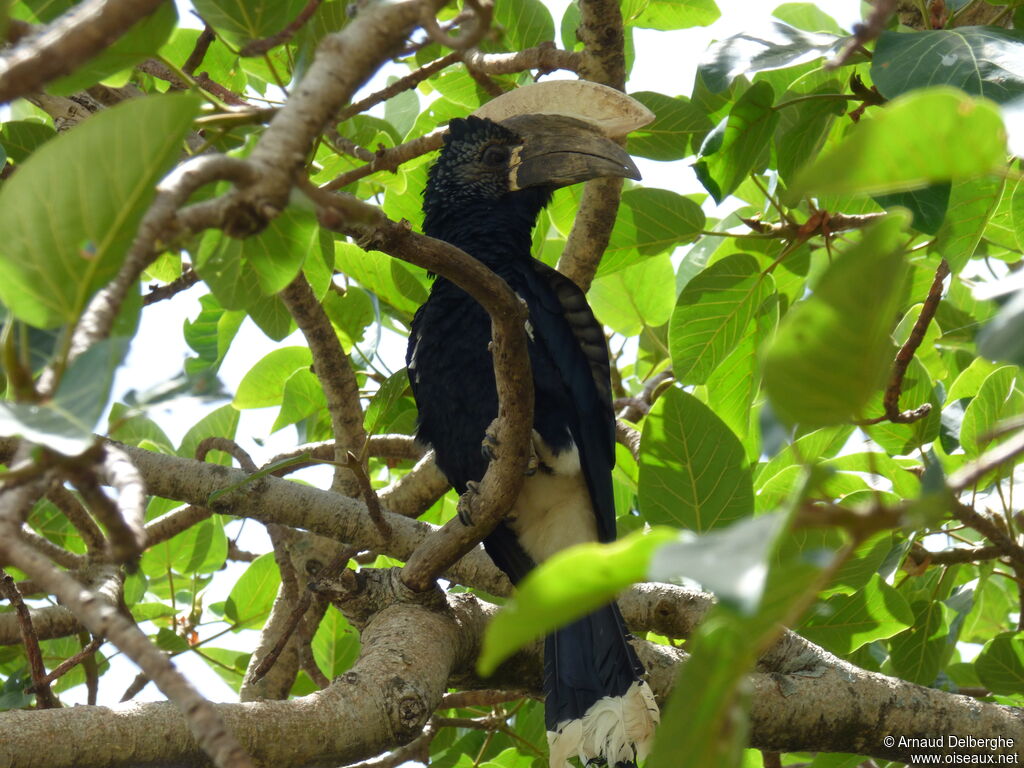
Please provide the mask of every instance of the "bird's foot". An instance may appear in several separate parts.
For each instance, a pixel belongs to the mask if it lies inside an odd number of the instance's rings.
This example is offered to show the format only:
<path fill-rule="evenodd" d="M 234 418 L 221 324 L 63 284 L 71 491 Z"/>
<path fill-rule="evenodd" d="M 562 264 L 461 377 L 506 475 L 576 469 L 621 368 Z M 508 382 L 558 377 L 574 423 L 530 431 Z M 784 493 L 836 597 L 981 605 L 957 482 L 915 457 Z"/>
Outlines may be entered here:
<path fill-rule="evenodd" d="M 498 424 L 498 419 L 494 419 L 485 431 L 481 446 L 482 455 L 490 462 L 497 458 L 497 451 L 500 442 L 497 436 Z M 536 474 L 539 464 L 537 447 L 545 445 L 538 432 L 533 430 L 530 443 L 530 454 L 524 474 L 529 477 Z"/>
<path fill-rule="evenodd" d="M 473 525 L 473 508 L 476 498 L 479 494 L 479 483 L 469 480 L 466 484 L 466 491 L 459 498 L 457 505 L 457 516 L 461 523 L 467 527 Z"/>

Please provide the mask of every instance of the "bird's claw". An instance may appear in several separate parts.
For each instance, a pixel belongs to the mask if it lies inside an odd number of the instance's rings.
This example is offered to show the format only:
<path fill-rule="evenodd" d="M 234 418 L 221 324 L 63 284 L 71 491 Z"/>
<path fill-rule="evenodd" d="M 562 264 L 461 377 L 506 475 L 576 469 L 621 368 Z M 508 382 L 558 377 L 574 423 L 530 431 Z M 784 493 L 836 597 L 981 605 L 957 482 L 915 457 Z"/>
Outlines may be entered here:
<path fill-rule="evenodd" d="M 457 505 L 457 516 L 460 522 L 467 527 L 473 525 L 473 505 L 477 495 L 479 494 L 479 483 L 469 480 L 466 484 L 466 491 L 459 498 Z"/>

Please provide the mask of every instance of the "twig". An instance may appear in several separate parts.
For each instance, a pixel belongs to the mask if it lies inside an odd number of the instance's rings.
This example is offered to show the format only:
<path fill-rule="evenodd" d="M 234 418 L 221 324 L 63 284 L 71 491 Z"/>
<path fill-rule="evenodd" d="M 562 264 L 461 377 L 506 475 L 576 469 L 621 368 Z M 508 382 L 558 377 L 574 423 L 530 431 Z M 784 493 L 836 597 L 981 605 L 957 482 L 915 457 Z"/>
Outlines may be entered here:
<path fill-rule="evenodd" d="M 440 729 L 433 723 L 428 722 L 421 734 L 405 745 L 397 748 L 380 757 L 362 762 L 349 765 L 345 768 L 396 768 L 410 762 L 416 762 L 428 765 L 430 761 L 430 745 Z"/>
<path fill-rule="evenodd" d="M 620 419 L 616 419 L 615 432 L 616 441 L 624 446 L 628 449 L 635 460 L 639 462 L 639 456 L 641 436 L 640 432 L 625 422 Z"/>
<path fill-rule="evenodd" d="M 162 286 L 153 285 L 150 290 L 143 298 L 143 305 L 147 306 L 162 300 L 168 299 L 181 292 L 195 285 L 199 280 L 199 276 L 192 267 L 187 267 L 179 277 L 167 284 Z"/>
<path fill-rule="evenodd" d="M 194 49 L 181 67 L 182 71 L 191 76 L 202 62 L 204 60 L 210 46 L 215 41 L 216 36 L 213 30 L 210 26 L 206 25 L 197 39 Z"/>
<path fill-rule="evenodd" d="M 899 402 L 904 378 L 908 367 L 924 337 L 941 299 L 944 279 L 949 275 L 949 264 L 942 258 L 936 272 L 931 287 L 909 336 L 896 355 L 884 397 L 885 415 L 861 422 L 867 425 L 887 420 L 893 423 L 911 423 L 927 416 L 931 409 L 931 403 L 925 403 L 912 410 L 901 412 L 899 408 Z"/>
<path fill-rule="evenodd" d="M 50 81 L 73 72 L 83 63 L 110 45 L 119 38 L 134 24 L 152 13 L 162 4 L 164 0 L 88 0 L 69 10 L 35 34 L 23 38 L 11 48 L 0 53 L 0 104 L 42 89 Z"/>
<path fill-rule="evenodd" d="M 187 529 L 212 516 L 213 512 L 209 507 L 190 505 L 180 509 L 174 510 L 151 521 L 146 526 L 146 534 L 148 545 L 153 546 L 169 539 Z"/>
<path fill-rule="evenodd" d="M 335 122 L 342 122 L 373 107 L 377 104 L 387 100 L 405 91 L 412 89 L 434 74 L 459 61 L 461 57 L 460 52 L 453 52 L 424 65 L 380 90 L 373 93 L 366 97 L 343 108 L 334 118 Z"/>
<path fill-rule="evenodd" d="M 217 450 L 228 454 L 238 462 L 240 468 L 250 474 L 257 472 L 258 468 L 247 452 L 232 439 L 220 437 L 209 437 L 201 441 L 196 447 L 195 456 L 197 460 L 204 461 L 210 451 Z"/>
<path fill-rule="evenodd" d="M 520 691 L 492 690 L 483 689 L 479 690 L 468 690 L 445 694 L 438 709 L 458 709 L 474 707 L 491 707 L 519 700 L 529 695 L 525 692 Z"/>
<path fill-rule="evenodd" d="M 849 214 L 820 212 L 825 215 L 813 219 L 814 228 L 808 231 L 807 224 L 812 222 L 810 219 L 802 225 L 788 222 L 764 222 L 757 218 L 739 218 L 742 222 L 757 233 L 769 237 L 790 240 L 805 239 L 818 234 L 827 236 L 837 232 L 864 228 L 884 217 L 887 213 Z"/>
<path fill-rule="evenodd" d="M 394 147 L 381 150 L 376 153 L 376 159 L 372 162 L 341 174 L 334 179 L 319 188 L 325 191 L 338 190 L 378 171 L 385 170 L 394 172 L 403 163 L 432 151 L 439 149 L 443 144 L 443 138 L 447 131 L 445 127 Z"/>
<path fill-rule="evenodd" d="M 29 693 L 38 693 L 37 688 L 40 684 L 48 685 L 61 677 L 76 666 L 84 661 L 101 647 L 104 641 L 102 638 L 94 638 L 84 647 L 77 653 L 62 662 L 50 672 L 38 683 L 34 682 L 32 686 L 25 691 Z"/>
<path fill-rule="evenodd" d="M 140 672 L 134 679 L 122 695 L 120 702 L 123 703 L 131 700 L 146 687 L 151 680 L 148 676 Z"/>
<path fill-rule="evenodd" d="M 104 493 L 95 472 L 87 468 L 69 466 L 67 470 L 68 479 L 79 492 L 95 518 L 103 525 L 107 532 L 111 557 L 118 563 L 130 563 L 140 555 L 145 545 L 145 533 L 141 525 L 141 519 L 136 516 L 126 519 L 117 503 Z"/>
<path fill-rule="evenodd" d="M 391 536 L 392 532 L 391 526 L 383 516 L 379 498 L 373 488 L 369 477 L 362 463 L 352 451 L 347 451 L 347 466 L 355 475 L 371 518 L 382 538 L 386 539 Z"/>
<path fill-rule="evenodd" d="M 53 485 L 47 493 L 47 499 L 61 511 L 83 539 L 89 554 L 104 550 L 105 540 L 102 532 L 77 497 L 62 484 L 58 482 Z"/>
<path fill-rule="evenodd" d="M 977 459 L 963 466 L 948 476 L 947 481 L 948 487 L 954 492 L 960 492 L 970 488 L 990 472 L 1009 462 L 1024 453 L 1024 430 L 1005 441 L 988 450 Z"/>
<path fill-rule="evenodd" d="M 874 6 L 866 22 L 854 26 L 854 36 L 844 47 L 836 57 L 825 64 L 825 70 L 831 70 L 836 69 L 846 64 L 853 54 L 878 37 L 885 28 L 890 17 L 895 11 L 898 4 L 897 0 L 875 0 Z"/>
<path fill-rule="evenodd" d="M 1013 567 L 1018 573 L 1018 579 L 1024 570 L 1024 549 L 1012 538 L 991 520 L 970 507 L 954 499 L 953 504 L 953 512 L 955 517 L 969 527 L 980 533 L 1000 549 L 1010 560 Z"/>
<path fill-rule="evenodd" d="M 432 452 L 425 456 L 408 472 L 380 491 L 379 496 L 382 505 L 391 513 L 408 517 L 418 517 L 433 505 L 449 488 L 448 480 L 437 467 Z"/>
<path fill-rule="evenodd" d="M 673 371 L 670 367 L 654 375 L 647 380 L 641 393 L 638 398 L 632 398 L 618 413 L 618 418 L 630 422 L 637 422 L 640 418 L 648 413 L 651 406 L 657 398 L 674 379 Z"/>
<path fill-rule="evenodd" d="M 580 70 L 583 60 L 582 54 L 557 48 L 553 43 L 543 43 L 534 47 L 511 53 L 484 53 L 475 48 L 462 53 L 462 59 L 469 68 L 491 75 L 514 74 L 530 70 L 538 70 L 540 74 L 547 74 L 561 69 L 576 72 Z"/>
<path fill-rule="evenodd" d="M 59 708 L 60 704 L 50 689 L 38 639 L 34 630 L 30 613 L 13 578 L 0 568 L 0 590 L 9 601 L 16 612 L 24 646 L 33 681 L 32 690 L 36 693 L 38 708 Z"/>
<path fill-rule="evenodd" d="M 458 37 L 453 37 L 440 27 L 431 9 L 425 6 L 421 21 L 422 26 L 432 40 L 440 45 L 458 51 L 465 50 L 473 47 L 482 40 L 490 26 L 493 14 L 494 6 L 492 0 L 466 0 L 465 5 L 473 11 L 472 17 L 473 23 L 471 27 Z"/>
<path fill-rule="evenodd" d="M 908 554 L 919 565 L 924 564 L 947 565 L 961 563 L 977 563 L 983 561 L 1001 558 L 1005 556 L 1003 549 L 995 545 L 966 548 L 955 548 L 937 552 L 926 550 L 920 543 L 915 542 Z"/>
<path fill-rule="evenodd" d="M 322 305 L 316 298 L 305 276 L 301 272 L 279 295 L 304 336 L 313 358 L 315 371 L 327 402 L 335 444 L 335 470 L 332 489 L 350 497 L 360 492 L 361 488 L 357 470 L 352 466 L 345 468 L 347 451 L 362 457 L 366 441 L 364 418 L 360 405 L 359 389 L 353 368 Z"/>
<path fill-rule="evenodd" d="M 312 16 L 320 5 L 322 0 L 309 0 L 292 22 L 279 32 L 264 39 L 251 41 L 242 47 L 239 51 L 239 57 L 252 57 L 261 56 L 273 48 L 290 40 Z"/>
<path fill-rule="evenodd" d="M 144 483 L 138 471 L 124 452 L 115 446 L 107 444 L 102 467 L 107 481 L 118 493 L 117 508 L 126 530 L 133 538 L 133 545 L 129 550 L 139 555 L 146 547 L 145 523 L 146 497 Z"/>
<path fill-rule="evenodd" d="M 87 562 L 86 557 L 69 551 L 38 534 L 26 525 L 23 525 L 20 534 L 24 541 L 49 559 L 61 566 L 70 570 L 77 570 L 83 568 Z"/>

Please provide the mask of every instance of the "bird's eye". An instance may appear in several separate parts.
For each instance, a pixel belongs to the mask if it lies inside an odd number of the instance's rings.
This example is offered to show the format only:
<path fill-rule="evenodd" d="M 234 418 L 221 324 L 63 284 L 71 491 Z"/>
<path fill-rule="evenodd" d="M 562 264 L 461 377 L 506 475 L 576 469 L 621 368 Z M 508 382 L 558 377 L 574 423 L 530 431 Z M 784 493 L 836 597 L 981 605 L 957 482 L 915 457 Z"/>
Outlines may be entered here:
<path fill-rule="evenodd" d="M 508 147 L 497 145 L 490 145 L 484 151 L 482 158 L 484 163 L 491 166 L 497 166 L 504 165 L 507 161 L 509 157 L 509 151 Z"/>

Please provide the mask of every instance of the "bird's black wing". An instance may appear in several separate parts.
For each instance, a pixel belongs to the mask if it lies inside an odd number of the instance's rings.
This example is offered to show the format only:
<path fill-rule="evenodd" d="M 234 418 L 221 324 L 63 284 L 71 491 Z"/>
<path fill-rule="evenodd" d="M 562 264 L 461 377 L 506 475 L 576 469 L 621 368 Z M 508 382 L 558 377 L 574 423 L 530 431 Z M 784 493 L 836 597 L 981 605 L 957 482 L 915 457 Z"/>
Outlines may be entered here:
<path fill-rule="evenodd" d="M 615 423 L 611 394 L 609 357 L 603 330 L 595 318 L 583 293 L 575 283 L 542 262 L 532 259 L 522 263 L 520 278 L 529 295 L 523 296 L 529 306 L 532 337 L 540 355 L 553 366 L 568 396 L 569 413 L 564 416 L 580 457 L 580 463 L 590 494 L 601 542 L 615 539 L 615 513 L 611 472 L 615 462 Z"/>

